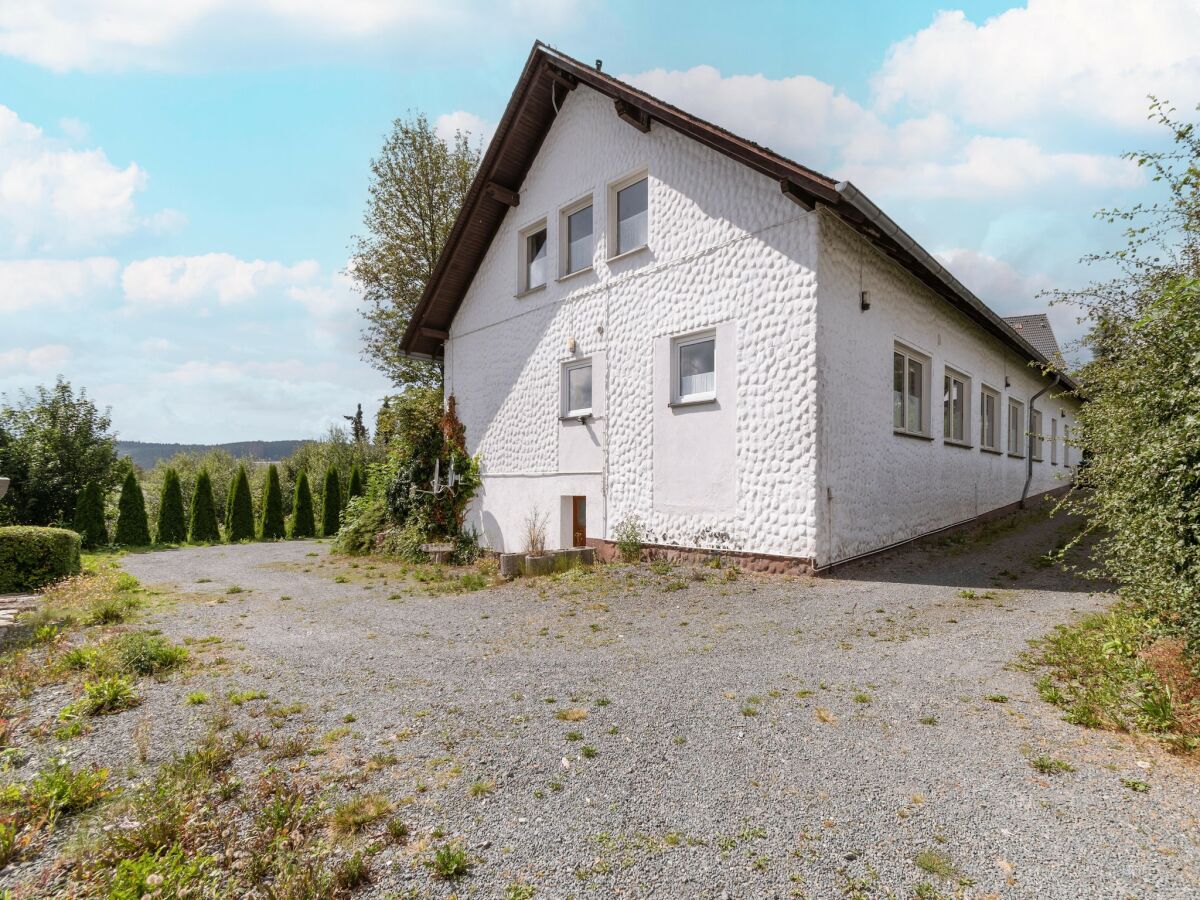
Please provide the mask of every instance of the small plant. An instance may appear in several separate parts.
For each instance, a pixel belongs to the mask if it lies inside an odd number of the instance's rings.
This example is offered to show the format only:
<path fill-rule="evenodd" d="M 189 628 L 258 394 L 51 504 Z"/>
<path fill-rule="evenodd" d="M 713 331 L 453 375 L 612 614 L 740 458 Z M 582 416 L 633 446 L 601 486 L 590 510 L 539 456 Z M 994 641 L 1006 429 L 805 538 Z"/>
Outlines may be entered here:
<path fill-rule="evenodd" d="M 525 554 L 533 556 L 543 556 L 545 551 L 548 514 L 542 512 L 535 503 L 526 514 L 523 527 L 524 543 Z"/>
<path fill-rule="evenodd" d="M 403 844 L 407 842 L 410 834 L 410 830 L 407 824 L 398 818 L 390 819 L 386 824 L 386 830 L 390 838 L 395 842 L 399 844 Z"/>
<path fill-rule="evenodd" d="M 575 722 L 586 720 L 588 716 L 588 712 L 586 708 L 580 707 L 572 707 L 559 710 L 554 714 L 556 718 L 562 721 Z"/>
<path fill-rule="evenodd" d="M 865 692 L 856 692 L 852 698 L 855 703 L 866 705 L 872 703 L 872 698 L 870 694 Z"/>
<path fill-rule="evenodd" d="M 84 696 L 79 703 L 79 710 L 88 715 L 99 715 L 127 709 L 136 705 L 139 701 L 128 679 L 122 676 L 113 676 L 93 681 L 84 681 Z"/>
<path fill-rule="evenodd" d="M 1150 789 L 1150 785 L 1146 782 L 1138 779 L 1126 778 L 1121 778 L 1121 784 L 1128 789 L 1137 793 L 1147 793 Z"/>
<path fill-rule="evenodd" d="M 0 870 L 4 869 L 15 857 L 18 851 L 17 838 L 17 830 L 14 824 L 0 822 Z"/>
<path fill-rule="evenodd" d="M 245 690 L 232 692 L 227 694 L 228 701 L 235 706 L 240 706 L 250 701 L 266 699 L 267 693 L 261 690 Z"/>
<path fill-rule="evenodd" d="M 383 794 L 369 794 L 354 798 L 336 806 L 330 818 L 330 828 L 335 835 L 343 837 L 359 833 L 362 829 L 390 813 L 392 808 L 390 803 Z"/>
<path fill-rule="evenodd" d="M 206 704 L 209 700 L 209 695 L 203 691 L 194 691 L 187 694 L 186 702 L 190 705 L 201 705 Z"/>
<path fill-rule="evenodd" d="M 1044 755 L 1040 755 L 1030 759 L 1029 764 L 1036 771 L 1044 775 L 1056 775 L 1075 771 L 1075 767 L 1066 761 Z"/>
<path fill-rule="evenodd" d="M 440 845 L 435 851 L 429 864 L 437 878 L 448 880 L 453 880 L 468 874 L 473 863 L 465 850 L 458 842 Z"/>
<path fill-rule="evenodd" d="M 933 715 L 925 715 L 918 719 L 919 724 L 927 726 L 936 726 L 939 721 L 938 717 Z"/>
<path fill-rule="evenodd" d="M 473 798 L 480 798 L 490 795 L 494 790 L 496 785 L 494 780 L 490 779 L 480 779 L 472 782 L 468 790 L 469 796 Z"/>
<path fill-rule="evenodd" d="M 240 594 L 245 592 L 245 589 L 238 585 L 232 585 L 226 589 L 225 593 L 228 595 L 235 595 Z"/>
<path fill-rule="evenodd" d="M 586 759 L 590 759 L 594 758 L 599 754 L 596 748 L 585 744 L 580 750 L 581 756 Z"/>
<path fill-rule="evenodd" d="M 951 861 L 945 856 L 934 850 L 924 850 L 917 853 L 914 859 L 915 865 L 923 871 L 941 878 L 951 878 L 957 876 L 957 870 Z"/>
<path fill-rule="evenodd" d="M 1008 703 L 1010 698 L 1006 695 L 997 693 L 987 695 L 985 699 L 990 702 L 1001 704 Z"/>
<path fill-rule="evenodd" d="M 583 739 L 583 734 L 579 731 L 574 730 L 566 733 L 566 741 L 576 742 Z"/>
<path fill-rule="evenodd" d="M 25 806 L 34 817 L 44 817 L 53 824 L 60 816 L 73 814 L 93 806 L 108 794 L 105 786 L 108 776 L 108 769 L 73 770 L 65 760 L 59 759 L 37 774 L 24 790 L 22 797 Z"/>
<path fill-rule="evenodd" d="M 622 560 L 627 563 L 638 562 L 644 542 L 644 529 L 641 519 L 635 515 L 630 515 L 621 520 L 614 528 L 614 535 L 618 552 Z"/>
<path fill-rule="evenodd" d="M 122 669 L 135 675 L 151 675 L 164 673 L 180 667 L 188 659 L 188 652 L 185 648 L 173 645 L 161 636 L 144 632 L 134 632 L 120 636 L 115 643 L 116 654 Z"/>
<path fill-rule="evenodd" d="M 337 886 L 347 891 L 352 891 L 364 885 L 370 880 L 369 865 L 368 857 L 361 851 L 357 851 L 338 865 L 334 873 L 334 880 Z"/>
<path fill-rule="evenodd" d="M 504 900 L 532 900 L 535 894 L 535 890 L 533 886 L 522 882 L 511 882 L 505 887 Z"/>

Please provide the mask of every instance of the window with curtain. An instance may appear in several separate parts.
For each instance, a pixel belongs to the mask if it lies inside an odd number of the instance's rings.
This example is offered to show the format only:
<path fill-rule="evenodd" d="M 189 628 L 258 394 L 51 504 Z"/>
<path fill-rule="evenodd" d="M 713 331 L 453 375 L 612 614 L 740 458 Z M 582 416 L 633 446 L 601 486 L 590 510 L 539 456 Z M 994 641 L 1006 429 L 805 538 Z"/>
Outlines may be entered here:
<path fill-rule="evenodd" d="M 992 450 L 998 450 L 998 432 L 997 417 L 999 397 L 996 393 L 985 388 L 981 390 L 980 398 L 981 402 L 981 447 Z"/>
<path fill-rule="evenodd" d="M 944 376 L 944 438 L 959 443 L 968 443 L 966 406 L 967 400 L 967 388 L 965 378 L 957 373 L 947 370 Z"/>
<path fill-rule="evenodd" d="M 676 345 L 677 393 L 677 400 L 683 402 L 715 398 L 715 336 L 709 335 L 703 337 L 679 341 Z"/>
<path fill-rule="evenodd" d="M 925 376 L 926 361 L 898 347 L 894 352 L 893 377 L 893 426 L 895 430 L 908 433 L 924 435 L 926 433 L 925 408 L 926 385 Z"/>

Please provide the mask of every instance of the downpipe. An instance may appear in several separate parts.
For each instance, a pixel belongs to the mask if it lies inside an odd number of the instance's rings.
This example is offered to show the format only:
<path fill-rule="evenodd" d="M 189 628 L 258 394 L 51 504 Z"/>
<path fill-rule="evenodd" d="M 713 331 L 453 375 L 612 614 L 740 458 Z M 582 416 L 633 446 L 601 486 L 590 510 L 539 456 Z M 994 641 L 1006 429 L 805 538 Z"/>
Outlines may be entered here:
<path fill-rule="evenodd" d="M 1019 509 L 1025 509 L 1028 491 L 1032 480 L 1033 470 L 1033 450 L 1037 439 L 1032 430 L 1034 403 L 1044 394 L 1059 384 L 1060 376 L 1056 371 L 1053 381 L 1038 391 L 1030 398 L 1028 406 L 1028 442 L 1026 458 L 1027 464 L 1027 474 L 1019 503 Z"/>

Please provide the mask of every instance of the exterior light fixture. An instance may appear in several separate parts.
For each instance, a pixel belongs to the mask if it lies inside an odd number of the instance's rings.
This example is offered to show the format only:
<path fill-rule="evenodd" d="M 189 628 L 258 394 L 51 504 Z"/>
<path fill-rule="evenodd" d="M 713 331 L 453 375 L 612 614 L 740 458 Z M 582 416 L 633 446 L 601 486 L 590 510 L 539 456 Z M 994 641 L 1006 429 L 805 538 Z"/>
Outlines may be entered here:
<path fill-rule="evenodd" d="M 576 348 L 577 346 L 576 341 L 573 337 L 569 337 L 567 343 L 568 353 L 573 354 L 576 352 Z"/>
<path fill-rule="evenodd" d="M 870 293 L 867 289 L 860 291 L 860 309 L 865 312 L 871 308 L 871 302 Z"/>
<path fill-rule="evenodd" d="M 1005 375 L 1005 383 L 1004 385 L 1006 389 L 1007 388 L 1011 387 L 1011 382 L 1009 376 Z"/>

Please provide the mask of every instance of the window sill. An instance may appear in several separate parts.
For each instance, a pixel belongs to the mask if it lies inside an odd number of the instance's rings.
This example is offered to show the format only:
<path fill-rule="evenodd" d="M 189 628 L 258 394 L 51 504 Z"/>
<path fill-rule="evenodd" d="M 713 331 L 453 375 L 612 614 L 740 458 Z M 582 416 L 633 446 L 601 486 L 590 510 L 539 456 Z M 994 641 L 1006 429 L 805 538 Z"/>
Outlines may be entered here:
<path fill-rule="evenodd" d="M 579 422 L 582 424 L 583 420 L 590 420 L 594 421 L 595 417 L 590 410 L 584 412 L 564 414 L 559 417 L 559 422 Z"/>
<path fill-rule="evenodd" d="M 546 289 L 546 284 L 544 281 L 542 284 L 529 288 L 514 295 L 514 298 L 519 300 L 542 291 Z"/>
<path fill-rule="evenodd" d="M 712 396 L 674 400 L 668 403 L 668 408 L 674 408 L 703 405 L 708 404 L 715 404 L 718 398 L 714 395 Z"/>
<path fill-rule="evenodd" d="M 621 252 L 614 256 L 607 258 L 606 263 L 610 265 L 614 263 L 619 262 L 648 250 L 648 244 L 642 244 L 637 247 Z"/>
<path fill-rule="evenodd" d="M 911 432 L 897 429 L 893 429 L 893 435 L 932 442 L 933 440 L 932 436 L 925 434 Z"/>
<path fill-rule="evenodd" d="M 973 445 L 969 443 L 950 439 L 943 438 L 943 444 L 946 446 L 950 446 L 969 450 L 973 449 Z"/>
<path fill-rule="evenodd" d="M 1023 454 L 1008 452 L 1007 455 L 1008 457 L 1016 459 L 1023 459 L 1025 458 Z"/>
<path fill-rule="evenodd" d="M 587 267 L 565 274 L 557 278 L 556 282 L 561 283 L 577 277 L 584 274 L 594 272 L 594 266 L 587 266 Z"/>
<path fill-rule="evenodd" d="M 986 447 L 980 446 L 980 453 L 986 453 L 999 456 L 1003 456 L 1003 452 L 997 449 Z"/>

